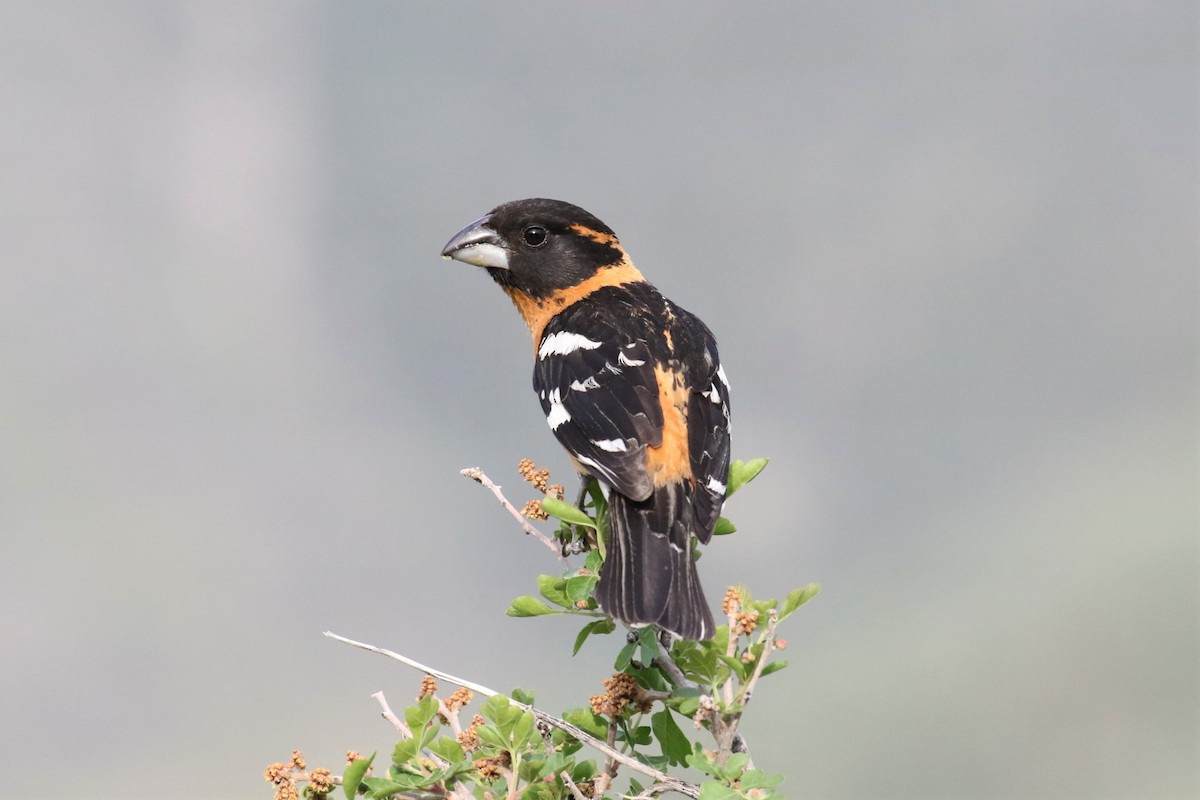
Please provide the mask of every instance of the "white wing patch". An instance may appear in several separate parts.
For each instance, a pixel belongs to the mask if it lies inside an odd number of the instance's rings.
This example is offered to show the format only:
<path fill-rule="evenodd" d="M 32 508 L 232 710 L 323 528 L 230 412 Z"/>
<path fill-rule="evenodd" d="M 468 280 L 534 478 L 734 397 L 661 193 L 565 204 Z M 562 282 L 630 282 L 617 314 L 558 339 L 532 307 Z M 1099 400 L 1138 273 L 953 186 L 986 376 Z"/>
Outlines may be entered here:
<path fill-rule="evenodd" d="M 548 336 L 543 340 L 538 352 L 539 359 L 544 359 L 551 355 L 567 355 L 581 349 L 592 350 L 601 347 L 602 343 L 588 338 L 580 334 L 566 331 L 559 331 Z"/>
<path fill-rule="evenodd" d="M 726 493 L 726 485 L 718 480 L 714 477 L 710 477 L 706 487 L 711 491 L 722 496 Z"/>
<path fill-rule="evenodd" d="M 626 442 L 621 439 L 609 439 L 607 440 L 591 440 L 592 444 L 601 449 L 610 452 L 627 452 L 627 447 Z"/>
<path fill-rule="evenodd" d="M 560 392 L 557 388 L 550 392 L 549 396 L 550 408 L 546 415 L 547 422 L 552 430 L 556 430 L 563 424 L 571 419 L 570 415 L 562 401 Z"/>
<path fill-rule="evenodd" d="M 626 357 L 625 353 L 622 351 L 618 353 L 618 363 L 625 366 L 636 367 L 644 365 L 646 362 L 643 360 L 631 359 Z"/>
<path fill-rule="evenodd" d="M 606 483 L 615 482 L 616 478 L 612 472 L 602 464 L 590 458 L 575 453 L 574 457 L 579 463 L 594 470 L 592 473 L 594 477 L 603 478 L 599 482 L 606 497 L 608 496 Z"/>
<path fill-rule="evenodd" d="M 574 379 L 570 385 L 571 390 L 579 392 L 586 392 L 591 389 L 595 389 L 601 386 L 594 376 L 589 376 L 587 379 L 581 382 Z"/>
<path fill-rule="evenodd" d="M 725 386 L 727 390 L 731 388 L 727 377 L 722 365 L 718 365 L 717 376 Z"/>

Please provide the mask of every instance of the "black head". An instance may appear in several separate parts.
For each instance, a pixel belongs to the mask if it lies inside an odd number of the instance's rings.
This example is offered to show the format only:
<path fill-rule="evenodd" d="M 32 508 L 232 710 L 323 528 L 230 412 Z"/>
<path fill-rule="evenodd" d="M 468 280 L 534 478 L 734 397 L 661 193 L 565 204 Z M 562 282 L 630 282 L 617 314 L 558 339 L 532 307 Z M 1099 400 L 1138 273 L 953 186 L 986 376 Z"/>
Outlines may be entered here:
<path fill-rule="evenodd" d="M 561 201 L 536 198 L 502 204 L 455 235 L 441 252 L 443 256 L 486 268 L 494 279 L 503 286 L 519 290 L 535 298 L 549 295 L 557 290 L 574 286 L 593 275 L 601 268 L 619 263 L 626 257 L 612 229 L 582 208 Z"/>

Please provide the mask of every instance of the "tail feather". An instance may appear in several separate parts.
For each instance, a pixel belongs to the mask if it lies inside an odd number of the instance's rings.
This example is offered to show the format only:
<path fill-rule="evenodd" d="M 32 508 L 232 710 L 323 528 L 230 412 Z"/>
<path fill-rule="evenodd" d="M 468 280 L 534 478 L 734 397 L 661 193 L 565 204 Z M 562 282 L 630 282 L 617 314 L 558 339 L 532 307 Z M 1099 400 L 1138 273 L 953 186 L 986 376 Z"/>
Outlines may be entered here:
<path fill-rule="evenodd" d="M 604 611 L 629 624 L 656 624 L 686 639 L 701 640 L 710 638 L 716 628 L 702 589 L 691 551 L 692 534 L 695 524 L 690 484 L 679 484 L 656 489 L 645 501 L 634 501 L 614 491 L 609 494 L 609 541 L 596 592 L 597 600 Z"/>

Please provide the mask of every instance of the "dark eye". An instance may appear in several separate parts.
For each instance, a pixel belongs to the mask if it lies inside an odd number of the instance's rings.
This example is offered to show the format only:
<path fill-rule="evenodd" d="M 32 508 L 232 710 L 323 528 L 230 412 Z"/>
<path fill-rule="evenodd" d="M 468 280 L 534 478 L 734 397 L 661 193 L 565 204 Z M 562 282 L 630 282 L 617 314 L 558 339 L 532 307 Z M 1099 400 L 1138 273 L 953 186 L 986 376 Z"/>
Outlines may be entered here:
<path fill-rule="evenodd" d="M 548 232 L 544 227 L 537 225 L 532 225 L 525 228 L 523 232 L 523 237 L 524 241 L 528 246 L 536 248 L 542 246 L 546 241 L 548 236 Z"/>

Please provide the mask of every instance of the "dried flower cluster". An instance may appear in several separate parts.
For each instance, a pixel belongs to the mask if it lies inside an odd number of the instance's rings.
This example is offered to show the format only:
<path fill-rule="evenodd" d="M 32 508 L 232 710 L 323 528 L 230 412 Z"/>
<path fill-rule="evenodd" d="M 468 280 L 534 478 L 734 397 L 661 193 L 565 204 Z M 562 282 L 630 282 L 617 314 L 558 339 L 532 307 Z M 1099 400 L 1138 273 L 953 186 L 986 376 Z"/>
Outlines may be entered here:
<path fill-rule="evenodd" d="M 317 800 L 325 798 L 335 785 L 335 780 L 330 770 L 323 768 L 316 768 L 310 773 L 304 774 L 307 764 L 301 751 L 294 750 L 288 763 L 277 762 L 268 766 L 264 772 L 264 779 L 275 786 L 274 800 L 299 800 L 300 794 L 296 781 L 307 781 L 310 785 L 305 791 L 305 796 Z"/>
<path fill-rule="evenodd" d="M 456 737 L 460 745 L 467 751 L 471 751 L 479 748 L 480 742 L 477 733 L 478 728 L 485 724 L 484 718 L 479 715 L 475 715 L 472 720 L 470 725 L 465 729 Z"/>
<path fill-rule="evenodd" d="M 704 694 L 699 697 L 698 707 L 693 717 L 693 721 L 695 729 L 701 729 L 704 722 L 715 714 L 717 710 L 717 706 L 713 696 Z"/>
<path fill-rule="evenodd" d="M 632 704 L 638 706 L 641 711 L 649 710 L 649 703 L 642 702 L 642 690 L 633 676 L 627 673 L 617 673 L 602 681 L 607 690 L 603 694 L 593 695 L 590 699 L 590 704 L 594 714 L 612 717 L 618 717 L 624 715 L 628 707 Z"/>
<path fill-rule="evenodd" d="M 419 701 L 426 696 L 436 694 L 437 688 L 437 683 L 435 678 L 430 675 L 426 675 L 422 680 L 421 687 L 416 699 Z"/>
<path fill-rule="evenodd" d="M 500 751 L 498 755 L 493 757 L 476 759 L 472 764 L 482 779 L 487 780 L 493 780 L 502 777 L 503 771 L 508 770 L 511 766 L 511 758 L 508 751 Z"/>

